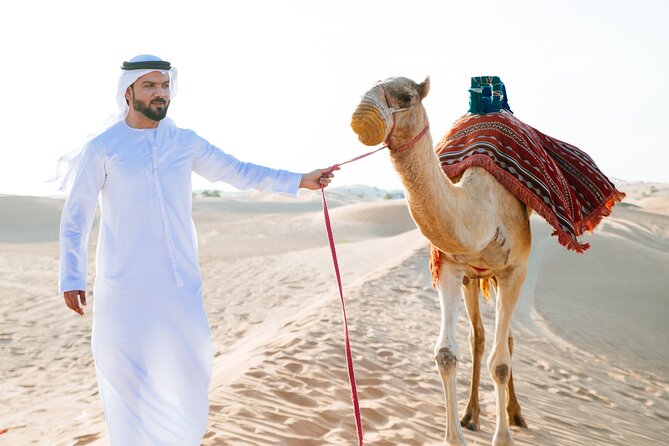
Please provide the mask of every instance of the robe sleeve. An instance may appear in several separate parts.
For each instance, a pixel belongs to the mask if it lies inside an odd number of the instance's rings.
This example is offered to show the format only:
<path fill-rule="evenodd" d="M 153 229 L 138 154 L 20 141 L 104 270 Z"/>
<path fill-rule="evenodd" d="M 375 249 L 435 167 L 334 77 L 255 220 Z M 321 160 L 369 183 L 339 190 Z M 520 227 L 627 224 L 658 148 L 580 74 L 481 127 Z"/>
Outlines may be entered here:
<path fill-rule="evenodd" d="M 64 206 L 61 216 L 59 239 L 60 255 L 59 292 L 78 290 L 86 291 L 87 271 L 87 248 L 89 235 L 93 222 L 98 201 L 98 197 L 105 180 L 104 158 L 95 147 L 92 142 L 89 142 L 82 153 L 82 160 L 72 184 L 71 190 Z"/>
<path fill-rule="evenodd" d="M 295 196 L 297 195 L 302 174 L 283 170 L 279 170 L 241 161 L 212 145 L 202 138 L 196 135 L 193 168 L 195 172 L 212 182 L 223 181 L 241 190 L 253 189 L 278 193 Z"/>

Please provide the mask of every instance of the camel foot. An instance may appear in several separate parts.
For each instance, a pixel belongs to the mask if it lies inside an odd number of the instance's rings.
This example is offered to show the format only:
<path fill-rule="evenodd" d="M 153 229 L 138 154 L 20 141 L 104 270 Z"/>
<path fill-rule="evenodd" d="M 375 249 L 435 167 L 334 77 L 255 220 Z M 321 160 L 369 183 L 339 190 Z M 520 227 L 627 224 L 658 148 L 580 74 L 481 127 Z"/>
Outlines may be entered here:
<path fill-rule="evenodd" d="M 480 422 L 478 414 L 475 417 L 472 413 L 468 412 L 460 420 L 461 426 L 471 431 L 480 431 Z"/>
<path fill-rule="evenodd" d="M 510 432 L 506 431 L 508 432 L 504 433 L 496 432 L 493 438 L 492 446 L 514 446 L 514 442 Z"/>
<path fill-rule="evenodd" d="M 528 426 L 523 416 L 522 416 L 519 411 L 518 413 L 512 414 L 508 413 L 509 424 L 512 426 L 515 426 L 523 428 L 528 428 Z"/>
<path fill-rule="evenodd" d="M 467 446 L 467 443 L 461 430 L 459 425 L 455 425 L 452 431 L 448 426 L 444 442 L 444 446 Z"/>

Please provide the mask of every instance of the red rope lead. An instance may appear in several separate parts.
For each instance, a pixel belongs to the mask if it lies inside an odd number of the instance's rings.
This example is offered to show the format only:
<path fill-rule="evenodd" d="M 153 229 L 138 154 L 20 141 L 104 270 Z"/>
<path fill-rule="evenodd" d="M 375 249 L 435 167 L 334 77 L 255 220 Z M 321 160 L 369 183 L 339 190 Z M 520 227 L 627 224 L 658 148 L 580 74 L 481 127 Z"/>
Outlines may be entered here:
<path fill-rule="evenodd" d="M 332 229 L 325 195 L 325 190 L 321 186 L 322 199 L 325 224 L 333 261 L 340 297 L 345 335 L 345 351 L 347 362 L 347 367 L 351 391 L 351 398 L 353 403 L 357 437 L 359 446 L 363 446 L 363 439 L 362 420 L 360 410 L 351 348 L 350 343 L 347 319 L 341 278 L 338 263 L 333 233 Z M 389 146 L 386 145 L 344 162 L 332 166 L 326 175 L 336 170 L 341 166 L 358 160 L 364 158 L 388 147 Z"/>
<path fill-rule="evenodd" d="M 362 159 L 388 147 L 387 143 L 386 145 L 383 146 L 379 148 L 363 154 L 346 161 L 338 164 L 333 165 L 330 169 L 326 174 L 326 175 L 341 167 L 343 165 Z"/>
<path fill-rule="evenodd" d="M 324 218 L 335 271 L 340 297 L 342 310 L 345 335 L 345 349 L 348 373 L 351 389 L 351 397 L 353 402 L 357 436 L 359 446 L 363 446 L 363 437 L 362 422 L 357 391 L 353 361 L 350 344 L 346 312 L 341 278 L 338 263 L 333 233 L 326 201 L 324 188 L 321 187 Z M 362 159 L 390 146 L 386 144 L 381 147 L 349 160 L 332 166 L 326 174 L 327 175 L 338 169 L 341 166 Z M 408 143 L 396 150 L 405 150 L 414 146 L 417 142 L 428 130 L 429 126 L 426 126 L 421 132 Z"/>
<path fill-rule="evenodd" d="M 325 195 L 324 188 L 321 188 L 325 223 L 333 261 L 340 296 L 345 334 L 345 348 L 347 363 L 348 374 L 351 388 L 351 396 L 353 404 L 358 442 L 358 446 L 363 446 L 363 439 L 362 422 L 359 405 L 352 354 L 350 344 L 348 327 L 342 285 L 335 246 L 333 232 L 331 226 Z"/>

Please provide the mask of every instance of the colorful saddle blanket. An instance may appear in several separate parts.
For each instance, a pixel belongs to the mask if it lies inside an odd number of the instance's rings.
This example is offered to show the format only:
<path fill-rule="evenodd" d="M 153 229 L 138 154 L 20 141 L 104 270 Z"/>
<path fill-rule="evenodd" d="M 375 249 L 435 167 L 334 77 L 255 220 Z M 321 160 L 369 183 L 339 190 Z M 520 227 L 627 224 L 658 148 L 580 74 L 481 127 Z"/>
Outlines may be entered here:
<path fill-rule="evenodd" d="M 569 249 L 582 252 L 590 246 L 578 241 L 577 237 L 587 230 L 592 231 L 603 218 L 610 215 L 612 207 L 624 198 L 624 193 L 618 191 L 587 154 L 573 146 L 543 134 L 514 117 L 504 98 L 482 104 L 505 104 L 494 111 L 476 115 L 476 107 L 472 106 L 469 113 L 457 120 L 445 137 L 437 145 L 435 150 L 445 173 L 450 179 L 459 176 L 469 167 L 483 167 L 520 200 L 544 218 L 554 229 L 560 243 Z M 475 100 L 478 91 L 471 95 Z"/>

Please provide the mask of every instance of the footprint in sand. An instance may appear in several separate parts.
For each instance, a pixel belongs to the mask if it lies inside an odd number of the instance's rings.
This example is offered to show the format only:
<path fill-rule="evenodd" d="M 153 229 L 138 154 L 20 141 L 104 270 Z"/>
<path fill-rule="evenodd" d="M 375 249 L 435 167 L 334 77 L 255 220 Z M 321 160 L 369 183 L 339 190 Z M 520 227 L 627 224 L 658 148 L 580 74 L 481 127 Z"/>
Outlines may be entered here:
<path fill-rule="evenodd" d="M 98 439 L 101 436 L 97 433 L 93 433 L 95 434 L 90 434 L 79 436 L 75 438 L 76 442 L 75 441 L 74 446 L 81 446 L 89 444 Z"/>
<path fill-rule="evenodd" d="M 324 410 L 320 412 L 319 417 L 326 422 L 332 425 L 333 424 L 337 424 L 341 422 L 342 417 L 342 413 L 341 411 L 337 411 L 331 410 L 327 409 L 329 410 Z"/>
<path fill-rule="evenodd" d="M 366 422 L 373 423 L 377 429 L 384 428 L 388 424 L 389 420 L 388 416 L 385 415 L 378 411 L 377 409 L 368 407 L 363 407 L 361 410 L 361 414 L 363 418 Z"/>
<path fill-rule="evenodd" d="M 246 375 L 256 379 L 262 379 L 268 376 L 268 373 L 261 370 L 254 370 L 246 373 Z"/>
<path fill-rule="evenodd" d="M 533 365 L 538 368 L 544 371 L 549 372 L 553 372 L 553 370 L 547 362 L 543 360 L 538 360 L 540 361 L 533 361 L 532 364 Z"/>
<path fill-rule="evenodd" d="M 627 398 L 629 398 L 641 403 L 646 406 L 651 406 L 655 403 L 653 401 L 643 396 L 632 393 L 631 394 L 624 391 L 618 390 L 615 392 Z"/>
<path fill-rule="evenodd" d="M 274 390 L 273 394 L 285 401 L 289 402 L 295 405 L 302 407 L 316 407 L 318 404 L 318 402 L 311 398 L 297 393 L 288 391 Z"/>
<path fill-rule="evenodd" d="M 296 363 L 289 363 L 284 366 L 287 370 L 294 374 L 297 374 L 301 372 L 304 368 L 302 364 Z"/>
<path fill-rule="evenodd" d="M 369 401 L 373 400 L 380 399 L 386 396 L 386 393 L 382 390 L 375 386 L 369 387 L 362 387 L 361 385 L 360 392 L 361 398 L 365 401 Z"/>
<path fill-rule="evenodd" d="M 669 414 L 667 414 L 661 413 L 657 412 L 652 413 L 657 417 L 661 419 L 662 420 L 669 422 Z"/>
<path fill-rule="evenodd" d="M 219 404 L 210 404 L 209 409 L 210 412 L 215 413 L 221 413 L 224 408 L 224 406 Z"/>
<path fill-rule="evenodd" d="M 605 427 L 600 426 L 589 423 L 585 423 L 584 422 L 583 427 L 588 430 L 593 430 L 603 435 L 608 436 L 615 435 L 615 432 Z"/>
<path fill-rule="evenodd" d="M 598 394 L 596 391 L 578 386 L 575 388 L 575 392 L 580 395 L 586 396 L 595 401 L 601 402 L 611 407 L 618 407 L 613 401 L 608 398 Z"/>
<path fill-rule="evenodd" d="M 394 356 L 394 352 L 389 350 L 378 350 L 377 353 L 378 356 L 384 358 L 384 359 L 388 358 L 392 358 Z"/>
<path fill-rule="evenodd" d="M 285 421 L 284 425 L 297 434 L 303 436 L 311 438 L 320 438 L 324 435 L 329 432 L 329 427 L 322 425 L 319 421 L 301 420 L 290 418 Z"/>
<path fill-rule="evenodd" d="M 12 338 L 12 334 L 8 333 L 0 333 L 0 344 L 7 343 L 11 342 Z"/>

